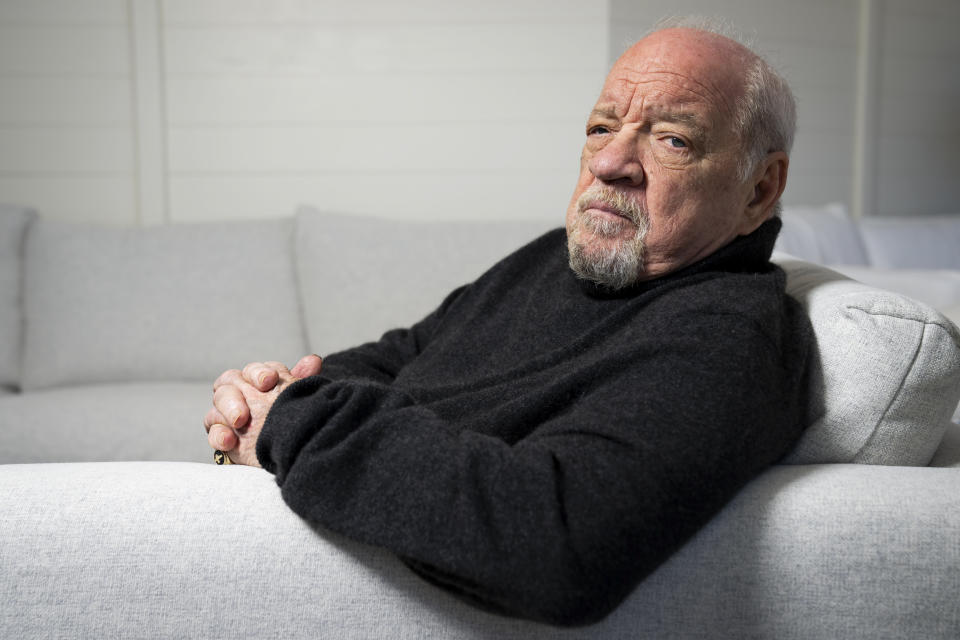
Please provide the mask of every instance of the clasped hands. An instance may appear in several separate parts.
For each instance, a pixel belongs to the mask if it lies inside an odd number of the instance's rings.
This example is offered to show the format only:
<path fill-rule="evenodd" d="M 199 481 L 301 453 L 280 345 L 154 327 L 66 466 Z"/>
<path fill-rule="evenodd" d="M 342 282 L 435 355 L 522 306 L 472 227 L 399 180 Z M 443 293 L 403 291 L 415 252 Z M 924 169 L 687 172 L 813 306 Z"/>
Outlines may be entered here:
<path fill-rule="evenodd" d="M 322 365 L 322 359 L 314 354 L 302 357 L 293 368 L 289 369 L 280 362 L 256 362 L 247 364 L 242 370 L 232 369 L 223 372 L 214 383 L 213 406 L 202 420 L 208 435 L 208 442 L 212 448 L 225 452 L 234 463 L 253 466 L 260 466 L 256 456 L 256 444 L 267 414 L 282 391 L 296 380 L 318 374 Z"/>

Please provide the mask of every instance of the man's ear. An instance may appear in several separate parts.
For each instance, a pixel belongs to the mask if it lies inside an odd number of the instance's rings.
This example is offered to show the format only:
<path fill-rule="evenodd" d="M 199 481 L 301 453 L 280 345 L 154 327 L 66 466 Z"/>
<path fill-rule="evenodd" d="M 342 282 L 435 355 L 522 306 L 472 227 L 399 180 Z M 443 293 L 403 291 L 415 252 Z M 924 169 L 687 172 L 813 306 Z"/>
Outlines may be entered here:
<path fill-rule="evenodd" d="M 780 151 L 770 153 L 762 160 L 752 176 L 751 181 L 753 188 L 745 207 L 742 225 L 740 231 L 740 235 L 748 235 L 773 215 L 774 206 L 781 196 L 786 186 L 789 158 L 785 152 Z"/>

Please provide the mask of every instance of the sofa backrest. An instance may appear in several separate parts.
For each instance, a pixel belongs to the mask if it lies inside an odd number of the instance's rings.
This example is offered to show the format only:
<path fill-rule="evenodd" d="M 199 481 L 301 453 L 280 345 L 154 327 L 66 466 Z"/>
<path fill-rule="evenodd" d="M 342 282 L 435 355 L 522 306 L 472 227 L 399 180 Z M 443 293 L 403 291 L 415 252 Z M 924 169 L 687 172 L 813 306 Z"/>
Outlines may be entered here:
<path fill-rule="evenodd" d="M 887 218 L 870 217 L 860 220 L 860 227 L 870 264 L 877 267 L 890 268 L 960 269 L 960 215 L 954 216 L 934 216 Z"/>
<path fill-rule="evenodd" d="M 213 380 L 222 370 L 254 360 L 279 359 L 294 361 L 306 351 L 292 258 L 292 220 L 175 225 L 144 228 L 114 228 L 73 224 L 37 219 L 27 234 L 25 256 L 25 341 L 21 382 L 24 389 L 108 382 L 164 380 Z"/>
<path fill-rule="evenodd" d="M 22 350 L 23 322 L 23 273 L 22 266 L 25 234 L 36 213 L 26 208 L 0 204 L 0 389 L 10 390 L 19 387 Z"/>
<path fill-rule="evenodd" d="M 431 311 L 450 290 L 473 279 L 501 257 L 553 226 L 549 221 L 474 223 L 413 223 L 326 214 L 305 207 L 294 220 L 122 229 L 73 225 L 37 219 L 27 229 L 25 247 L 25 353 L 18 383 L 26 389 L 105 382 L 198 380 L 208 382 L 223 369 L 253 360 L 276 359 L 291 363 L 308 351 L 327 353 L 377 338 L 386 329 L 410 324 Z M 805 306 L 815 330 L 819 357 L 810 425 L 788 463 L 857 462 L 884 464 L 927 464 L 940 441 L 960 396 L 960 331 L 935 310 L 898 295 L 871 288 L 813 264 L 781 257 L 790 293 Z M 0 259 L 9 261 L 8 234 L 4 234 Z M 7 220 L 7 228 L 25 229 L 30 216 L 23 213 L 18 227 Z"/>
<path fill-rule="evenodd" d="M 868 259 L 857 224 L 848 214 L 842 204 L 830 204 L 820 207 L 801 207 L 793 206 L 785 207 L 782 215 L 783 227 L 776 246 L 777 250 L 809 262 L 824 264 L 867 265 Z"/>
<path fill-rule="evenodd" d="M 433 311 L 453 289 L 474 280 L 501 258 L 547 231 L 562 224 L 563 219 L 477 222 L 420 222 L 398 221 L 351 215 L 339 215 L 304 206 L 298 210 L 296 218 L 296 261 L 309 344 L 313 352 L 323 355 L 377 339 L 387 330 L 411 325 Z"/>

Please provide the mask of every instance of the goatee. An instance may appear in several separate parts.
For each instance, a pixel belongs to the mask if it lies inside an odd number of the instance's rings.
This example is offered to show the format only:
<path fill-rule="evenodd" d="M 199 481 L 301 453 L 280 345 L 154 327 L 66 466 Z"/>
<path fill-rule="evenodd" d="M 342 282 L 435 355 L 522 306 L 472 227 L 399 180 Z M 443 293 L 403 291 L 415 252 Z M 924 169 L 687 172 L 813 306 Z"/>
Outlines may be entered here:
<path fill-rule="evenodd" d="M 570 267 L 578 277 L 614 290 L 619 290 L 635 284 L 642 274 L 646 234 L 649 228 L 649 218 L 642 204 L 622 191 L 606 185 L 593 184 L 577 200 L 574 220 L 568 228 L 568 247 Z M 590 215 L 586 212 L 592 203 L 600 203 L 614 210 L 620 217 Z"/>

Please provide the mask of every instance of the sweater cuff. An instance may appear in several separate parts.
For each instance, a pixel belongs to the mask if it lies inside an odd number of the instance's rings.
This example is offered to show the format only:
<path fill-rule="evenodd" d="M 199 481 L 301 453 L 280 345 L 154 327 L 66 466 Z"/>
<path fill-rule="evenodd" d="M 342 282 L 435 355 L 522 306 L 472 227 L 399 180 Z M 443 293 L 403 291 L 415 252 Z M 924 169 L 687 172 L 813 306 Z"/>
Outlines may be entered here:
<path fill-rule="evenodd" d="M 317 375 L 294 382 L 279 395 L 267 415 L 256 445 L 257 458 L 263 468 L 275 475 L 278 483 L 282 485 L 288 472 L 295 463 L 303 450 L 309 447 L 312 452 L 322 451 L 359 429 L 377 413 L 415 404 L 411 397 L 385 384 L 356 379 L 332 380 L 322 375 Z"/>
<path fill-rule="evenodd" d="M 289 448 L 282 445 L 290 439 L 293 426 L 278 416 L 284 412 L 282 408 L 292 400 L 315 394 L 322 388 L 332 383 L 330 379 L 322 375 L 315 375 L 295 381 L 281 392 L 270 409 L 266 417 L 257 441 L 255 450 L 258 461 L 263 468 L 274 475 L 278 475 L 278 466 L 282 461 L 284 449 Z M 276 481 L 281 482 L 279 476 Z"/>

